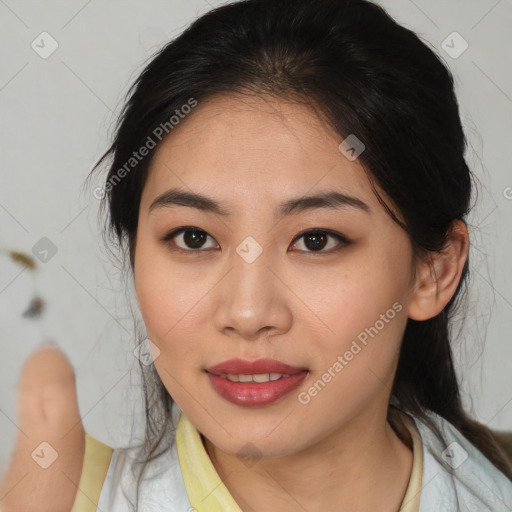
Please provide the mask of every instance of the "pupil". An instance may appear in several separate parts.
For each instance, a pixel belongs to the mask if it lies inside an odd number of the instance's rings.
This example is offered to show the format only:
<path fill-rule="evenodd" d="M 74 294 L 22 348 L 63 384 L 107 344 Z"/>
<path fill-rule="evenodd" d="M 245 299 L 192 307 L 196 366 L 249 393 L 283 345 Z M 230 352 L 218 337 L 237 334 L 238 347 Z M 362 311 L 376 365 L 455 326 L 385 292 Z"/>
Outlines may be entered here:
<path fill-rule="evenodd" d="M 185 243 L 193 248 L 200 248 L 204 242 L 204 232 L 196 231 L 186 231 L 184 234 Z"/>
<path fill-rule="evenodd" d="M 326 246 L 325 245 L 326 240 L 327 236 L 320 234 L 312 234 L 305 237 L 306 242 L 305 243 L 305 244 L 308 248 L 309 249 L 321 249 Z M 311 248 L 307 241 L 312 240 L 313 242 L 311 246 Z"/>

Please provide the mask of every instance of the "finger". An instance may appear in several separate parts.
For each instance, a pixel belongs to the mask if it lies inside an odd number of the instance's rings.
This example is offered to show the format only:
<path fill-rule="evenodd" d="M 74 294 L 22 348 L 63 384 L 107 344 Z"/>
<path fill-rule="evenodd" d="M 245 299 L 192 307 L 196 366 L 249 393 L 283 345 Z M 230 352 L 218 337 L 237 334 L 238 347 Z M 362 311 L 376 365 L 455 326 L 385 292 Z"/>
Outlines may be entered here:
<path fill-rule="evenodd" d="M 18 415 L 19 433 L 8 470 L 0 488 L 0 507 L 7 512 L 24 511 L 38 511 L 69 512 L 73 504 L 80 478 L 85 448 L 85 434 L 79 413 L 76 391 L 74 372 L 66 356 L 56 347 L 44 347 L 33 353 L 23 365 L 18 387 Z"/>
<path fill-rule="evenodd" d="M 65 435 L 72 426 L 80 424 L 80 417 L 76 392 L 76 381 L 73 369 L 64 353 L 54 346 L 49 345 L 36 351 L 26 360 L 21 373 L 18 388 L 18 414 L 21 427 L 25 426 L 29 430 L 34 430 L 34 426 L 45 429 L 54 434 Z"/>

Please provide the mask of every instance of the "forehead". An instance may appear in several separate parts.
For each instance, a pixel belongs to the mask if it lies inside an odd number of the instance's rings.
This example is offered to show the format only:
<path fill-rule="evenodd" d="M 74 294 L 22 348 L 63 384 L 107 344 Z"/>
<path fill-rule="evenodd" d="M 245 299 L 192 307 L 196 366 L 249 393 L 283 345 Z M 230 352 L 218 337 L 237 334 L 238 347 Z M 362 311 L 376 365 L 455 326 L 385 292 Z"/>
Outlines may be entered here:
<path fill-rule="evenodd" d="M 221 95 L 199 103 L 160 143 L 153 156 L 142 200 L 147 203 L 154 197 L 169 188 L 178 186 L 198 192 L 215 191 L 215 196 L 227 203 L 235 205 L 238 201 L 262 204 L 281 202 L 283 198 L 329 189 L 364 197 L 367 204 L 376 201 L 366 174 L 358 160 L 350 161 L 338 150 L 342 139 L 327 122 L 308 106 L 283 99 L 265 96 Z"/>

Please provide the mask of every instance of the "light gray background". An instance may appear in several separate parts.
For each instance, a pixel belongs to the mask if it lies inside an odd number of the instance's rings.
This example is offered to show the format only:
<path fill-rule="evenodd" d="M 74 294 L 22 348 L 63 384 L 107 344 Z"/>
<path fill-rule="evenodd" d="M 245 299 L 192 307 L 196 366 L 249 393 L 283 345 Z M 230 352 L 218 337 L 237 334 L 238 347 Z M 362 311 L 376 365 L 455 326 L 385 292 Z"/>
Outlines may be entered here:
<path fill-rule="evenodd" d="M 53 338 L 68 355 L 76 371 L 79 402 L 86 431 L 113 447 L 128 443 L 138 394 L 138 377 L 131 320 L 119 272 L 103 248 L 97 220 L 98 202 L 83 185 L 85 177 L 107 146 L 124 93 L 159 45 L 179 34 L 193 19 L 221 2 L 197 0 L 139 1 L 90 0 L 46 1 L 0 0 L 0 45 L 2 57 L 0 73 L 0 173 L 0 419 L 0 462 L 7 460 L 17 431 L 15 390 L 23 361 L 44 339 Z M 479 201 L 470 218 L 472 277 L 467 326 L 456 337 L 454 346 L 465 402 L 476 417 L 493 428 L 512 430 L 511 347 L 512 313 L 512 171 L 512 65 L 510 31 L 512 24 L 511 1 L 483 0 L 464 1 L 388 0 L 380 2 L 394 17 L 436 48 L 454 73 L 463 121 L 471 146 L 466 158 L 479 178 Z M 58 253 L 32 273 L 7 259 L 7 249 L 29 252 L 42 237 L 47 237 L 56 245 Z M 21 316 L 35 290 L 47 301 L 48 308 L 39 320 L 28 321 Z M 442 49 L 442 42 L 456 30 L 470 46 L 455 60 Z M 45 60 L 30 45 L 45 30 L 58 42 L 58 49 Z"/>

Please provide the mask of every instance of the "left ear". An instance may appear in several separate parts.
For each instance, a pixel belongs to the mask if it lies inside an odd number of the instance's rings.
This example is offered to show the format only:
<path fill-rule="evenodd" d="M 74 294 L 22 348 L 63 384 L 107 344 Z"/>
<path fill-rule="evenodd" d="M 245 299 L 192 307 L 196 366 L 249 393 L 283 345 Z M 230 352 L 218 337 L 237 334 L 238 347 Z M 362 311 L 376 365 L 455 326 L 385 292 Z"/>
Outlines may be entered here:
<path fill-rule="evenodd" d="M 408 317 L 414 320 L 423 321 L 431 318 L 440 313 L 452 297 L 456 290 L 468 255 L 469 245 L 469 238 L 466 224 L 460 220 L 454 220 L 450 228 L 445 246 L 440 252 L 432 252 L 428 261 L 419 264 L 414 289 L 408 311 Z"/>

